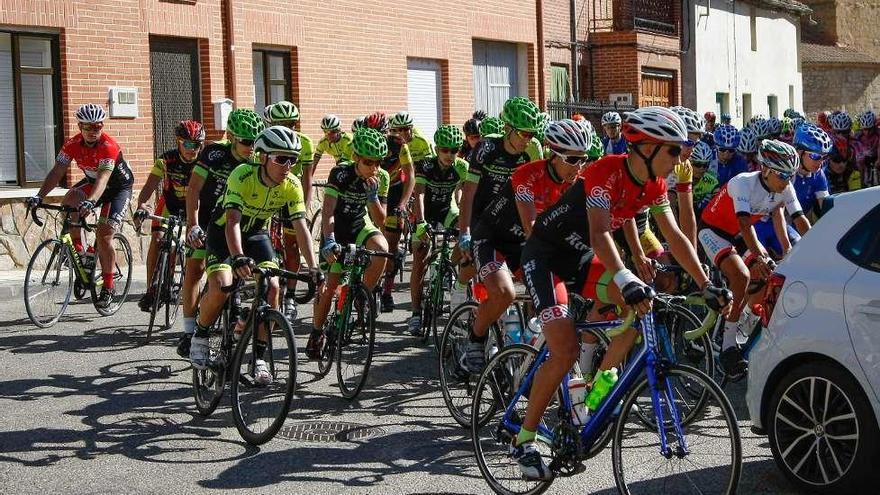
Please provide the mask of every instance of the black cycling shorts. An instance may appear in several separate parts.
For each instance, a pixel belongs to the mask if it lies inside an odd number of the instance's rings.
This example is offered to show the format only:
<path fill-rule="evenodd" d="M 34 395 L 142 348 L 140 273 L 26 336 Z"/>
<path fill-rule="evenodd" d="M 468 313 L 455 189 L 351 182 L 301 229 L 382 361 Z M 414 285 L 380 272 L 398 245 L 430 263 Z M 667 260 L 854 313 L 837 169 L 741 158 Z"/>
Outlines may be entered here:
<path fill-rule="evenodd" d="M 99 223 L 106 223 L 117 230 L 121 228 L 124 219 L 128 213 L 127 209 L 132 193 L 130 185 L 127 189 L 111 188 L 107 187 L 94 205 L 101 207 L 99 218 Z M 84 195 L 83 200 L 91 193 L 95 183 L 86 177 L 70 188 L 78 191 Z"/>
<path fill-rule="evenodd" d="M 472 233 L 472 246 L 473 256 L 480 279 L 484 279 L 488 276 L 504 268 L 513 273 L 519 269 L 523 245 L 519 240 L 501 239 L 499 235 L 492 235 L 492 227 L 479 222 Z"/>
<path fill-rule="evenodd" d="M 212 224 L 208 227 L 206 247 L 207 251 L 206 273 L 209 275 L 218 271 L 231 271 L 231 260 L 225 234 L 225 227 Z M 276 254 L 271 242 L 268 232 L 264 230 L 249 234 L 242 232 L 242 246 L 244 255 L 253 259 L 256 264 L 264 266 L 272 266 L 277 267 Z"/>
<path fill-rule="evenodd" d="M 389 187 L 387 203 L 387 213 L 384 226 L 386 232 L 393 232 L 397 233 L 401 232 L 402 220 L 395 214 L 393 214 L 393 210 L 398 207 L 402 198 L 404 190 L 404 182 L 399 182 Z M 407 214 L 407 212 L 402 212 L 402 214 Z"/>
<path fill-rule="evenodd" d="M 588 264 L 594 256 L 592 252 L 587 253 L 583 260 L 576 259 L 559 252 L 558 248 L 542 241 L 533 236 L 526 243 L 522 251 L 523 282 L 535 308 L 535 313 L 543 323 L 563 318 L 571 317 L 568 310 L 568 293 L 573 292 L 580 293 L 586 281 Z"/>

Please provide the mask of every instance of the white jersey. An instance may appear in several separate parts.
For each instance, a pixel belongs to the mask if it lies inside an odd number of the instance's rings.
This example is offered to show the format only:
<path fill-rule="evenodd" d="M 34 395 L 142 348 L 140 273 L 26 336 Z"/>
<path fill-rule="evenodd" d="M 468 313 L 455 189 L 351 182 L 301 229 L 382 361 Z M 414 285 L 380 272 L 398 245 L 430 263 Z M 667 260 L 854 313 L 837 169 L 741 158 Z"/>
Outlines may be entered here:
<path fill-rule="evenodd" d="M 792 218 L 802 213 L 802 209 L 798 200 L 793 186 L 789 183 L 782 192 L 776 193 L 769 190 L 762 180 L 760 171 L 742 173 L 731 178 L 712 199 L 709 204 L 704 210 L 701 217 L 704 223 L 732 235 L 740 234 L 738 217 L 742 215 L 749 215 L 753 224 L 770 213 L 782 204 Z"/>

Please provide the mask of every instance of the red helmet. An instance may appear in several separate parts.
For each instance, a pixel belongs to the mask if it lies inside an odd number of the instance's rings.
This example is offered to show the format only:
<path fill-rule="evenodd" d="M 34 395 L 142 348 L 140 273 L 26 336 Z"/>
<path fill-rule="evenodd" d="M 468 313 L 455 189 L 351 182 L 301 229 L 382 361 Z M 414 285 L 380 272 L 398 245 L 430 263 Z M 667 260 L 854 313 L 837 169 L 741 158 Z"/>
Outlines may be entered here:
<path fill-rule="evenodd" d="M 704 117 L 705 121 L 714 123 L 716 120 L 716 115 L 713 111 L 709 111 L 704 114 Z"/>
<path fill-rule="evenodd" d="M 183 120 L 185 121 L 180 121 L 175 130 L 175 135 L 180 138 L 186 140 L 201 142 L 205 141 L 206 135 L 203 125 L 199 122 L 194 120 Z"/>
<path fill-rule="evenodd" d="M 377 130 L 384 133 L 388 130 L 389 125 L 388 120 L 385 114 L 381 112 L 375 112 L 367 117 L 366 122 L 366 126 Z"/>
<path fill-rule="evenodd" d="M 830 127 L 828 122 L 828 118 L 832 115 L 831 111 L 826 110 L 821 112 L 817 115 L 817 123 L 821 126 L 826 127 Z"/>
<path fill-rule="evenodd" d="M 582 114 L 575 112 L 577 113 L 572 114 L 571 119 L 572 120 L 574 121 L 578 121 L 585 120 L 585 118 Z"/>

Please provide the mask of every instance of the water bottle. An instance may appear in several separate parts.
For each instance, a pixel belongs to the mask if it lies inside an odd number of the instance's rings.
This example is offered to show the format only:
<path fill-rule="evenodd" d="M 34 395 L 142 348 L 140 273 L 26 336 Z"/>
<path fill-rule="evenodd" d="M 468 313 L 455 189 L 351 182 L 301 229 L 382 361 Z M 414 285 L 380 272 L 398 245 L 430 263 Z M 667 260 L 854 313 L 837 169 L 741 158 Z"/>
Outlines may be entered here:
<path fill-rule="evenodd" d="M 508 307 L 506 311 L 501 317 L 505 338 L 505 343 L 521 343 L 523 338 L 523 332 L 517 312 L 514 307 Z"/>
<path fill-rule="evenodd" d="M 81 258 L 83 267 L 86 271 L 90 271 L 95 265 L 95 250 L 93 246 L 89 246 L 85 252 L 81 254 Z"/>
<path fill-rule="evenodd" d="M 591 411 L 596 411 L 618 380 L 618 372 L 617 368 L 610 368 L 612 369 L 599 372 L 597 377 L 593 384 L 592 389 L 586 399 L 586 406 Z"/>
<path fill-rule="evenodd" d="M 589 412 L 585 406 L 586 386 L 586 382 L 580 374 L 575 372 L 571 374 L 568 383 L 568 390 L 571 403 L 571 411 L 570 409 L 571 419 L 573 424 L 579 426 L 586 424 L 589 418 Z"/>
<path fill-rule="evenodd" d="M 249 314 L 249 308 L 242 308 L 239 313 L 238 318 L 234 327 L 233 334 L 234 340 L 237 341 L 241 338 L 247 326 L 247 322 Z"/>
<path fill-rule="evenodd" d="M 542 327 L 540 322 L 537 317 L 533 317 L 528 320 L 527 328 L 523 332 L 523 342 L 530 345 L 534 346 L 539 336 L 542 332 Z"/>

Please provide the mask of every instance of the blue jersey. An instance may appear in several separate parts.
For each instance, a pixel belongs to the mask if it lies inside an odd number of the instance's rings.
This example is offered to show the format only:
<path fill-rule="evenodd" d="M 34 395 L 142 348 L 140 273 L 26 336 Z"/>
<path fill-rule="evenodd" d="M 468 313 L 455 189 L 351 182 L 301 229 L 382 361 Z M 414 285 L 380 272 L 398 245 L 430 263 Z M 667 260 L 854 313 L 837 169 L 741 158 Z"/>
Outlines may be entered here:
<path fill-rule="evenodd" d="M 735 155 L 730 161 L 725 164 L 716 159 L 711 162 L 709 170 L 713 172 L 718 180 L 718 185 L 720 187 L 727 183 L 733 177 L 741 173 L 749 171 L 748 163 L 741 155 Z"/>
<path fill-rule="evenodd" d="M 627 153 L 627 143 L 625 139 L 621 135 L 616 141 L 612 141 L 606 136 L 602 138 L 602 144 L 605 155 L 618 155 Z"/>
<path fill-rule="evenodd" d="M 803 211 L 806 215 L 814 209 L 817 205 L 817 199 L 825 197 L 829 195 L 829 188 L 827 179 L 822 169 L 808 175 L 796 174 L 793 185 L 799 202 L 800 202 Z"/>

